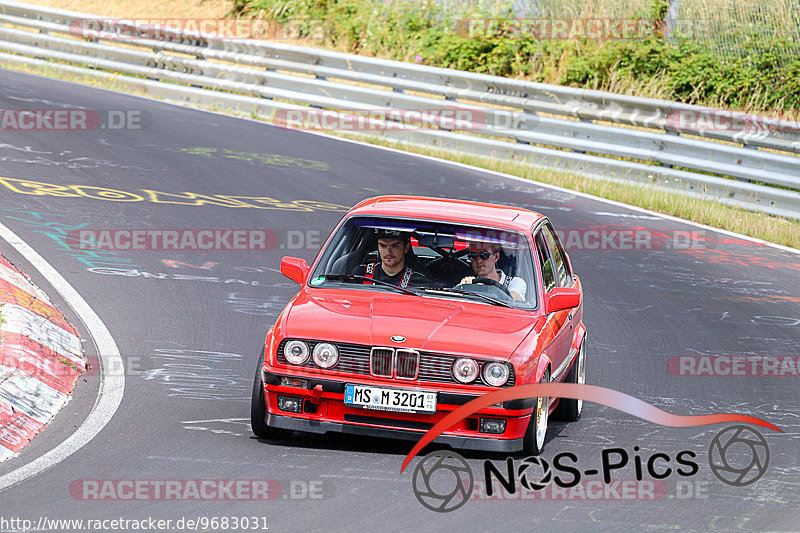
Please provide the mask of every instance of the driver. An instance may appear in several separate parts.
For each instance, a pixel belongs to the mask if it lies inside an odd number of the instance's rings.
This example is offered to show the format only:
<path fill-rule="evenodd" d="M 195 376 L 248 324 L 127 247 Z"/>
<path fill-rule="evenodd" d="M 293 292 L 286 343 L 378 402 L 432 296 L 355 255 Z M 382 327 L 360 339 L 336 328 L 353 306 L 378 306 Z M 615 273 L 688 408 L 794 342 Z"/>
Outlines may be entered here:
<path fill-rule="evenodd" d="M 406 263 L 407 255 L 411 247 L 409 233 L 392 230 L 379 230 L 377 239 L 380 262 L 363 264 L 355 268 L 351 273 L 394 284 L 405 289 L 410 283 L 414 285 L 424 284 L 426 279 L 421 273 L 413 271 Z M 363 283 L 369 284 L 368 280 Z"/>
<path fill-rule="evenodd" d="M 491 243 L 477 242 L 470 242 L 467 255 L 471 263 L 472 268 L 476 275 L 463 278 L 459 284 L 472 284 L 476 278 L 486 278 L 497 282 L 507 289 L 514 300 L 524 300 L 526 295 L 527 285 L 525 281 L 519 277 L 508 277 L 503 271 L 496 268 L 496 264 L 500 255 L 500 248 Z"/>

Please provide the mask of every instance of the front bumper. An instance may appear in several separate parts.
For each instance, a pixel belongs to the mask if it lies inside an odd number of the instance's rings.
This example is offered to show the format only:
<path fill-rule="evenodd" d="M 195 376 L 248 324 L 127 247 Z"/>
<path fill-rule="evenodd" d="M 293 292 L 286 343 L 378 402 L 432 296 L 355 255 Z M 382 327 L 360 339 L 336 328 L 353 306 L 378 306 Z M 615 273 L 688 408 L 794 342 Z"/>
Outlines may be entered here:
<path fill-rule="evenodd" d="M 384 428 L 361 425 L 306 419 L 267 413 L 266 422 L 268 426 L 276 428 L 322 434 L 332 432 L 366 436 L 408 440 L 419 440 L 423 433 L 397 429 Z M 447 444 L 455 448 L 473 450 L 514 453 L 523 449 L 522 438 L 500 440 L 489 437 L 467 437 L 448 435 L 441 435 L 433 441 L 437 443 Z"/>
<path fill-rule="evenodd" d="M 322 434 L 332 432 L 408 440 L 419 440 L 430 427 L 459 406 L 480 396 L 473 394 L 465 394 L 442 391 L 438 392 L 437 411 L 434 415 L 411 414 L 369 410 L 345 406 L 343 401 L 345 382 L 314 377 L 308 375 L 286 374 L 287 377 L 295 377 L 309 380 L 308 388 L 280 386 L 280 378 L 285 375 L 264 371 L 261 375 L 265 390 L 267 413 L 265 420 L 268 426 L 276 428 Z M 446 444 L 456 448 L 500 452 L 514 452 L 522 450 L 524 434 L 529 422 L 535 399 L 527 399 L 504 403 L 502 407 L 493 407 L 480 411 L 436 438 L 434 442 Z M 289 413 L 278 409 L 276 398 L 278 394 L 305 398 L 305 405 L 313 402 L 313 409 L 305 410 L 301 413 Z M 477 426 L 478 416 L 506 419 L 506 431 L 501 434 L 479 433 Z"/>

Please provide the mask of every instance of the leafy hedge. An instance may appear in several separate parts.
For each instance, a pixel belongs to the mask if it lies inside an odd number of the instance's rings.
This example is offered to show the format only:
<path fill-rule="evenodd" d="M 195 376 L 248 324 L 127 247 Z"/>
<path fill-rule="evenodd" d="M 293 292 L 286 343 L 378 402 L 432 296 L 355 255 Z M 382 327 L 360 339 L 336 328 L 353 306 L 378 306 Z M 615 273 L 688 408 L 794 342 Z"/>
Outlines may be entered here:
<path fill-rule="evenodd" d="M 263 17 L 294 28 L 299 34 L 321 45 L 351 52 L 406 61 L 420 60 L 425 64 L 576 87 L 601 89 L 699 104 L 750 110 L 797 110 L 800 106 L 800 57 L 780 61 L 774 53 L 780 43 L 752 42 L 749 54 L 744 58 L 724 61 L 689 41 L 667 42 L 657 30 L 639 40 L 541 40 L 513 30 L 501 22 L 478 32 L 458 32 L 458 21 L 445 16 L 439 11 L 435 0 L 406 1 L 366 0 L 233 0 L 236 15 Z M 662 19 L 666 11 L 666 0 L 654 0 L 650 12 L 639 16 Z"/>

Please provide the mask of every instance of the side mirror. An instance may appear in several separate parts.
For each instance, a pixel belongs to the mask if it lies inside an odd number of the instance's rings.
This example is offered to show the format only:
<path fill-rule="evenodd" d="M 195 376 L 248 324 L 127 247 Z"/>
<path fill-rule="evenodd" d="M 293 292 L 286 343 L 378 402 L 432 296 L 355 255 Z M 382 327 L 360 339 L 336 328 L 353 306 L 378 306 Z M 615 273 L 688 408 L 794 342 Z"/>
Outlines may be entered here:
<path fill-rule="evenodd" d="M 282 258 L 280 268 L 281 273 L 285 276 L 299 284 L 304 284 L 310 269 L 305 259 L 287 256 Z"/>
<path fill-rule="evenodd" d="M 553 288 L 546 296 L 546 306 L 545 304 L 546 313 L 551 313 L 578 307 L 580 305 L 581 295 L 579 289 L 571 288 Z"/>

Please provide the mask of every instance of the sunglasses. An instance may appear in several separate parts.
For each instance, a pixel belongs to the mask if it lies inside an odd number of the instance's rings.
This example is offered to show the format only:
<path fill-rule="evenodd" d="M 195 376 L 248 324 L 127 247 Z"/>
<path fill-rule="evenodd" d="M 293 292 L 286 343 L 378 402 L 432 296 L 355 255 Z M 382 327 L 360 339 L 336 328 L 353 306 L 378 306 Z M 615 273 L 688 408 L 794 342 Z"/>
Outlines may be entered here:
<path fill-rule="evenodd" d="M 479 256 L 482 260 L 486 260 L 494 253 L 492 252 L 486 251 L 482 251 L 479 253 L 474 252 L 470 252 L 466 255 L 470 261 L 474 260 Z"/>

